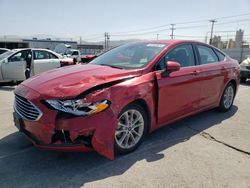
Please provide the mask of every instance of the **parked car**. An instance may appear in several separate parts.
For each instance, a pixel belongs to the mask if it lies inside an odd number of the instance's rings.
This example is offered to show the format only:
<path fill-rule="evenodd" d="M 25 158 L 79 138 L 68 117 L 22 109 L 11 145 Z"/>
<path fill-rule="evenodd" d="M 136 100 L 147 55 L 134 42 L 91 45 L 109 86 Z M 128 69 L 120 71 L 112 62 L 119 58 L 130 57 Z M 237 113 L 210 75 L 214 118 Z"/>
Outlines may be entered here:
<path fill-rule="evenodd" d="M 26 58 L 27 54 L 31 52 L 32 55 L 31 60 L 32 58 L 31 69 L 31 76 L 41 73 L 48 70 L 60 67 L 60 61 L 62 58 L 62 56 L 52 51 L 44 49 L 34 49 L 29 48 L 25 49 L 16 49 L 6 52 L 1 55 L 0 56 L 0 82 L 17 81 L 21 81 L 25 80 Z"/>
<path fill-rule="evenodd" d="M 66 56 L 72 58 L 73 58 L 74 64 L 76 64 L 76 63 L 81 61 L 81 57 L 80 52 L 79 50 L 72 49 L 68 49 L 66 52 Z"/>
<path fill-rule="evenodd" d="M 81 55 L 81 62 L 83 63 L 87 63 L 91 61 L 92 60 L 98 56 L 96 55 L 91 54 L 87 55 L 85 54 L 86 55 Z"/>
<path fill-rule="evenodd" d="M 242 82 L 246 82 L 246 80 L 250 78 L 250 56 L 248 56 L 245 60 L 240 63 L 240 81 Z"/>
<path fill-rule="evenodd" d="M 0 48 L 0 55 L 8 51 L 11 51 L 8 49 L 4 48 Z"/>
<path fill-rule="evenodd" d="M 61 59 L 60 64 L 61 62 L 61 67 L 65 66 L 74 65 L 76 64 L 75 60 L 73 58 L 63 57 L 65 58 Z"/>
<path fill-rule="evenodd" d="M 203 43 L 192 41 L 179 41 L 175 40 L 163 41 L 147 41 L 128 44 L 118 47 L 101 55 L 86 65 L 79 64 L 49 71 L 25 81 L 15 89 L 15 102 L 14 109 L 15 125 L 38 147 L 48 149 L 64 151 L 86 151 L 93 150 L 110 159 L 114 159 L 114 152 L 124 154 L 134 151 L 143 140 L 146 134 L 170 123 L 199 112 L 214 108 L 224 112 L 231 108 L 239 85 L 239 66 L 237 61 L 232 59 L 218 49 Z"/>

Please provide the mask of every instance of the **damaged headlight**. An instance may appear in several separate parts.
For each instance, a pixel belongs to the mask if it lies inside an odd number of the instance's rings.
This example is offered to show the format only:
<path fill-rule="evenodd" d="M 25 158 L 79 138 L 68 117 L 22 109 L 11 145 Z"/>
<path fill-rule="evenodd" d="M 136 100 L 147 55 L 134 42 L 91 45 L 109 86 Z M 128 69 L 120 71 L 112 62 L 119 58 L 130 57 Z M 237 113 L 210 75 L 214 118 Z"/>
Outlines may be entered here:
<path fill-rule="evenodd" d="M 87 103 L 80 99 L 76 99 L 78 100 L 46 100 L 47 104 L 48 104 L 54 109 L 64 112 L 69 113 L 74 115 L 79 116 L 91 115 L 102 111 L 106 109 L 110 106 L 111 102 L 107 100 L 103 100 L 98 102 L 92 103 Z"/>

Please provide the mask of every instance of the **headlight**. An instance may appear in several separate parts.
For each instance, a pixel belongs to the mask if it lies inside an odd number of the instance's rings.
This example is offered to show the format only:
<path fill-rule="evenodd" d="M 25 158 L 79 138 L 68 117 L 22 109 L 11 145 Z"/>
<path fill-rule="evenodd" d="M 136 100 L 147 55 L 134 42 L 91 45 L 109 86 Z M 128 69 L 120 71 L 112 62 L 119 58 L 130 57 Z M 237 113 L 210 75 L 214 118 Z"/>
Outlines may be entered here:
<path fill-rule="evenodd" d="M 92 103 L 84 103 L 82 99 L 79 99 L 75 100 L 63 100 L 65 101 L 59 100 L 46 100 L 47 103 L 54 109 L 64 112 L 72 114 L 78 116 L 82 116 L 94 114 L 102 111 L 106 109 L 110 106 L 111 102 L 107 100 L 103 100 L 98 102 Z"/>

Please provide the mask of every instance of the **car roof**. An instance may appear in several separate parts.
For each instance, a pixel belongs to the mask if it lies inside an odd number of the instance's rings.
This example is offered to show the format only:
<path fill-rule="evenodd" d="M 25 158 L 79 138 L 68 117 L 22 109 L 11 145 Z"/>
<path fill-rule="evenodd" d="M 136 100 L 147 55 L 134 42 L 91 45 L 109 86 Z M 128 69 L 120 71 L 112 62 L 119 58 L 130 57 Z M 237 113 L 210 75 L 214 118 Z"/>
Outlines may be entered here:
<path fill-rule="evenodd" d="M 17 48 L 12 50 L 18 50 L 16 51 L 23 50 L 40 50 L 53 51 L 48 49 L 42 48 Z"/>
<path fill-rule="evenodd" d="M 164 44 L 171 45 L 183 43 L 188 43 L 186 42 L 193 43 L 207 44 L 206 45 L 208 44 L 199 41 L 191 40 L 179 40 L 173 39 L 171 40 L 148 40 L 138 41 L 138 43 L 142 42 L 143 43 L 151 43 Z"/>
<path fill-rule="evenodd" d="M 0 48 L 0 50 L 5 50 L 9 51 L 9 49 L 5 48 Z"/>

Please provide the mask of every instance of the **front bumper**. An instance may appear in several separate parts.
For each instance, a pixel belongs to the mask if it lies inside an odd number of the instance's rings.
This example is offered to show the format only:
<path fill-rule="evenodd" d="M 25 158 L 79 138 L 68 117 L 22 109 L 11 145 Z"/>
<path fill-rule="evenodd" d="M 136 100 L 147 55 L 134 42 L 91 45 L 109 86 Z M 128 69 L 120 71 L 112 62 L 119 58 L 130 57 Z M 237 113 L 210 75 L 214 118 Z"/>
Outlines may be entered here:
<path fill-rule="evenodd" d="M 16 113 L 14 113 L 14 117 L 15 123 L 19 130 L 25 134 L 34 145 L 40 148 L 44 149 L 62 151 L 90 151 L 94 150 L 111 160 L 114 159 L 114 138 L 115 130 L 117 125 L 117 121 L 116 117 L 110 107 L 104 111 L 94 115 L 85 117 L 76 117 L 66 118 L 58 113 L 58 111 L 50 109 L 40 101 L 44 100 L 41 95 L 37 92 L 25 86 L 21 85 L 15 90 L 15 94 L 27 99 L 37 106 L 43 113 L 42 117 L 37 121 L 30 121 L 26 120 L 21 117 Z"/>

